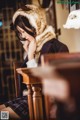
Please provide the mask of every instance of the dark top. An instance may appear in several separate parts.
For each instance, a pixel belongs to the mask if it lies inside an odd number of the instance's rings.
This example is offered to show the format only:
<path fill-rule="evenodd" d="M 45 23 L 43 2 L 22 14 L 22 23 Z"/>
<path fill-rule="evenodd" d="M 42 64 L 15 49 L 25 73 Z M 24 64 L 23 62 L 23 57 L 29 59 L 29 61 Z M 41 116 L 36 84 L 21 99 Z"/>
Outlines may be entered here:
<path fill-rule="evenodd" d="M 57 53 L 61 52 L 59 53 L 64 52 L 69 52 L 68 47 L 64 44 L 58 40 L 54 38 L 54 39 L 51 40 L 45 43 L 42 48 L 40 52 L 40 55 L 38 63 L 40 64 L 40 58 L 42 54 L 46 54 L 47 52 L 47 54 L 52 53 Z M 26 58 L 23 63 L 22 66 L 22 67 L 26 67 L 26 63 L 28 60 L 28 58 Z"/>
<path fill-rule="evenodd" d="M 52 53 L 57 53 L 61 52 L 59 53 L 64 52 L 69 52 L 68 47 L 64 44 L 58 40 L 54 38 L 54 39 L 51 40 L 45 43 L 42 48 L 40 52 L 40 55 L 38 63 L 39 65 L 41 63 L 40 59 L 42 54 L 46 54 L 47 52 L 47 54 Z M 26 63 L 28 60 L 28 58 L 26 58 L 23 63 L 21 67 L 27 67 L 26 64 Z M 21 90 L 22 92 L 25 88 L 26 90 L 26 85 L 24 84 L 19 85 L 22 87 L 20 92 L 20 93 L 22 93 Z M 18 80 L 19 78 L 19 82 L 20 80 L 22 84 L 22 79 L 20 75 L 19 75 Z M 21 96 L 23 94 L 19 95 Z"/>

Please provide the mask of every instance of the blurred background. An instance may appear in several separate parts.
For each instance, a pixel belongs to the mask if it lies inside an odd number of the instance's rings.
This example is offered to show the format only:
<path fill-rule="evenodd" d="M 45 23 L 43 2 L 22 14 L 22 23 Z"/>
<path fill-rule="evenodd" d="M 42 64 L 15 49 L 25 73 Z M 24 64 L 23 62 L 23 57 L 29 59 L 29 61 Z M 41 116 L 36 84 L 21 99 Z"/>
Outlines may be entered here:
<path fill-rule="evenodd" d="M 45 8 L 46 12 L 47 22 L 54 27 L 54 30 L 56 34 L 56 36 L 61 42 L 65 43 L 68 47 L 70 52 L 80 52 L 80 29 L 74 30 L 76 29 L 73 29 L 67 30 L 63 28 L 63 26 L 66 22 L 67 16 L 68 18 L 69 13 L 71 10 L 80 9 L 80 4 L 65 4 L 65 2 L 63 4 L 60 2 L 65 1 L 65 0 L 0 0 L 0 104 L 12 99 L 15 97 L 15 88 L 14 79 L 13 62 L 16 61 L 23 61 L 23 58 L 24 52 L 21 44 L 17 39 L 14 32 L 10 30 L 10 24 L 12 21 L 12 17 L 15 11 L 23 4 L 34 4 L 42 7 Z M 69 0 L 70 1 L 76 1 L 74 0 Z M 78 0 L 77 0 L 78 2 L 80 1 Z M 68 0 L 67 0 L 66 1 L 68 2 Z"/>

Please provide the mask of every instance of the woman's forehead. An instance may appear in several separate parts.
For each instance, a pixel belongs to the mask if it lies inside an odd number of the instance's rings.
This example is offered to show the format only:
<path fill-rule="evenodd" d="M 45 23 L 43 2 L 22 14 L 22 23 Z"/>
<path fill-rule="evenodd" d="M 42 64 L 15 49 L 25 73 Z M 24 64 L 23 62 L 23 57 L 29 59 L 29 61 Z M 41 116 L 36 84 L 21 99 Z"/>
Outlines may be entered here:
<path fill-rule="evenodd" d="M 24 29 L 17 25 L 17 29 L 20 33 L 21 32 L 25 31 Z M 25 26 L 25 29 L 26 29 L 31 32 L 33 32 L 31 29 Z"/>
<path fill-rule="evenodd" d="M 25 30 L 17 25 L 17 29 L 19 32 L 23 32 Z"/>

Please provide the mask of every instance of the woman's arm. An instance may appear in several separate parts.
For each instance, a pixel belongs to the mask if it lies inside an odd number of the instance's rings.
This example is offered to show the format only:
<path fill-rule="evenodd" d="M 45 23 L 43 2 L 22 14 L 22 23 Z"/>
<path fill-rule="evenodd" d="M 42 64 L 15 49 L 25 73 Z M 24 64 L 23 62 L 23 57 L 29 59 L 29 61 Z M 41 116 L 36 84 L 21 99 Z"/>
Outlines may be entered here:
<path fill-rule="evenodd" d="M 30 40 L 30 43 L 25 45 L 24 48 L 26 50 L 28 57 L 27 55 L 28 58 L 28 62 L 27 60 L 26 64 L 28 68 L 34 67 L 37 67 L 37 63 L 35 59 L 35 55 L 34 57 L 36 49 L 36 42 L 34 38 L 31 42 Z"/>

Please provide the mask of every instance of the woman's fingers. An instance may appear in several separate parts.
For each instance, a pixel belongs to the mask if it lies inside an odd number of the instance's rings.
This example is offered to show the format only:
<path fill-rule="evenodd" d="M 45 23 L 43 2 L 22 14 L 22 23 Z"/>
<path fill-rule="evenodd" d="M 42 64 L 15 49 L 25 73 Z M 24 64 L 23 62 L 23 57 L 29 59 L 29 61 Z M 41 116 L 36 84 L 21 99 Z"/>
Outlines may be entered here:
<path fill-rule="evenodd" d="M 34 57 L 34 56 L 36 49 L 36 41 L 34 40 L 30 42 L 28 49 L 28 56 L 29 60 L 33 59 Z"/>
<path fill-rule="evenodd" d="M 23 46 L 24 49 L 27 53 L 28 54 L 28 58 L 29 60 L 34 59 L 34 55 L 36 50 L 36 42 L 34 38 L 32 41 L 30 41 L 26 40 L 24 45 Z"/>
<path fill-rule="evenodd" d="M 25 41 L 25 45 L 24 43 L 23 47 L 26 52 L 28 52 L 29 42 L 30 41 Z"/>
<path fill-rule="evenodd" d="M 31 41 L 29 45 L 29 52 L 34 53 L 36 49 L 36 42 L 35 41 Z"/>

